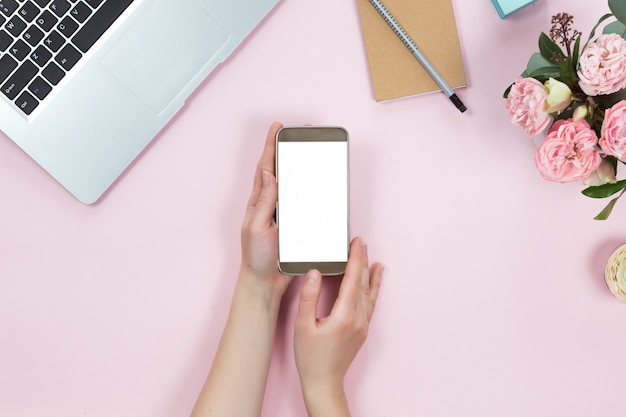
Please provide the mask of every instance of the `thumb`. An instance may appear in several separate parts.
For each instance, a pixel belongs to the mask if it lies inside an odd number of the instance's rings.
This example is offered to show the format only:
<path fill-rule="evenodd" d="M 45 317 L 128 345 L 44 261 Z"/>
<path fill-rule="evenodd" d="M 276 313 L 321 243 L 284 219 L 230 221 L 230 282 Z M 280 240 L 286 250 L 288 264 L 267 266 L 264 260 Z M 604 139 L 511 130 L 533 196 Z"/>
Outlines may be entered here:
<path fill-rule="evenodd" d="M 321 290 L 321 275 L 319 271 L 313 269 L 308 272 L 305 278 L 304 286 L 301 291 L 298 309 L 296 317 L 296 325 L 299 326 L 303 325 L 305 326 L 310 323 L 314 323 L 317 317 L 317 308 Z"/>
<path fill-rule="evenodd" d="M 263 170 L 262 175 L 262 187 L 258 198 L 254 206 L 254 213 L 252 222 L 255 223 L 253 226 L 261 227 L 267 225 L 268 221 L 272 219 L 276 207 L 277 193 L 277 187 L 275 178 L 273 174 L 266 170 Z"/>

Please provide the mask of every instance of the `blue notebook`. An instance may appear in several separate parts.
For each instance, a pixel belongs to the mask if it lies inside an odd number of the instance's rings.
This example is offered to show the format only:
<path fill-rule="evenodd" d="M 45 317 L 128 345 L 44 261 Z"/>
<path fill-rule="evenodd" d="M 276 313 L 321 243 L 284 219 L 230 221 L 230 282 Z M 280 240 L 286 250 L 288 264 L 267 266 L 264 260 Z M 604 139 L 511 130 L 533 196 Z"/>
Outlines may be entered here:
<path fill-rule="evenodd" d="M 491 0 L 496 9 L 501 19 L 503 19 L 513 13 L 519 10 L 524 7 L 529 5 L 535 2 L 537 0 Z"/>

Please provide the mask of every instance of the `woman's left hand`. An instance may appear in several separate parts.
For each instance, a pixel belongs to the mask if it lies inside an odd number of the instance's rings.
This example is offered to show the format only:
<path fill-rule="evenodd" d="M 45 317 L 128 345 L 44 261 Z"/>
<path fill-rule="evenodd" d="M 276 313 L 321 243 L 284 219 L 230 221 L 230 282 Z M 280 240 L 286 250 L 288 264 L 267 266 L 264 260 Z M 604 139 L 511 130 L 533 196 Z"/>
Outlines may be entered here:
<path fill-rule="evenodd" d="M 241 274 L 247 277 L 258 280 L 268 289 L 280 297 L 284 294 L 293 278 L 280 273 L 278 269 L 278 236 L 277 227 L 273 217 L 276 208 L 277 194 L 277 186 L 275 174 L 275 139 L 277 131 L 283 126 L 279 123 L 273 123 L 268 131 L 263 152 L 257 165 L 252 192 L 248 202 L 241 233 L 242 245 L 242 257 Z"/>

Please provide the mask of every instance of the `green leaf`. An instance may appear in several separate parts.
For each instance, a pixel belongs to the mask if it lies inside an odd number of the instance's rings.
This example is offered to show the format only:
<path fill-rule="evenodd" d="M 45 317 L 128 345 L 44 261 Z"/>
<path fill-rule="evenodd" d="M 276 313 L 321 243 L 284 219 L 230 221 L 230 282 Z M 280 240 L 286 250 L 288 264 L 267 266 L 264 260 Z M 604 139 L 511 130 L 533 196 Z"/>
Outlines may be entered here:
<path fill-rule="evenodd" d="M 548 78 L 551 77 L 557 79 L 561 77 L 561 68 L 556 66 L 550 66 L 548 67 L 544 67 L 538 68 L 527 74 L 527 76 L 535 78 L 543 76 Z"/>
<path fill-rule="evenodd" d="M 572 67 L 574 71 L 575 73 L 578 67 L 578 63 L 580 52 L 580 46 L 581 36 L 579 35 L 576 40 L 574 46 L 574 48 L 572 54 Z"/>
<path fill-rule="evenodd" d="M 617 168 L 618 160 L 617 158 L 611 155 L 607 155 L 604 159 L 611 163 L 612 166 L 614 171 L 617 172 Z"/>
<path fill-rule="evenodd" d="M 583 50 L 587 48 L 586 47 L 590 40 L 595 36 L 595 32 L 601 23 L 603 22 L 607 19 L 614 16 L 613 15 L 613 14 L 608 13 L 601 17 L 590 33 L 589 37 L 583 48 Z M 618 1 L 622 1 L 624 0 L 620 0 Z"/>
<path fill-rule="evenodd" d="M 595 96 L 594 99 L 601 109 L 605 110 L 613 106 L 619 102 L 626 99 L 626 89 L 624 89 L 608 95 L 603 95 Z"/>
<path fill-rule="evenodd" d="M 586 196 L 593 198 L 605 198 L 615 194 L 620 191 L 624 190 L 626 187 L 626 180 L 622 180 L 612 184 L 606 184 L 598 186 L 591 186 L 583 190 L 582 193 Z"/>
<path fill-rule="evenodd" d="M 618 34 L 623 37 L 626 31 L 626 25 L 620 21 L 616 21 L 609 24 L 604 27 L 603 32 L 605 34 Z"/>
<path fill-rule="evenodd" d="M 616 203 L 619 198 L 619 196 L 610 201 L 608 205 L 595 217 L 594 216 L 594 220 L 606 220 L 610 215 Z"/>
<path fill-rule="evenodd" d="M 610 9 L 614 16 L 622 23 L 626 23 L 626 2 L 623 0 L 609 0 L 608 3 Z"/>
<path fill-rule="evenodd" d="M 534 53 L 529 60 L 527 66 L 526 70 L 522 76 L 526 78 L 531 77 L 536 78 L 543 82 L 549 78 L 560 78 L 561 73 L 561 69 L 560 65 L 556 65 L 546 59 L 539 53 Z"/>
<path fill-rule="evenodd" d="M 544 58 L 539 52 L 532 54 L 527 64 L 526 73 L 532 73 L 535 69 L 541 68 L 555 66 L 554 64 Z"/>
<path fill-rule="evenodd" d="M 513 85 L 512 83 L 505 91 L 502 98 L 507 99 L 511 89 Z"/>
<path fill-rule="evenodd" d="M 561 48 L 544 33 L 542 32 L 540 35 L 538 45 L 539 43 L 539 49 L 542 56 L 551 63 L 554 64 L 561 65 L 561 64 L 565 58 L 565 56 Z"/>
<path fill-rule="evenodd" d="M 550 79 L 548 78 L 555 78 L 550 76 L 544 75 L 537 75 L 532 78 L 534 78 L 541 83 L 544 84 Z"/>
<path fill-rule="evenodd" d="M 577 75 L 572 65 L 572 61 L 571 57 L 567 57 L 561 68 L 561 75 L 562 73 L 561 81 L 568 85 L 571 89 L 578 85 L 578 80 Z"/>
<path fill-rule="evenodd" d="M 618 199 L 623 195 L 626 190 L 626 189 L 622 189 L 621 193 L 616 197 L 612 199 L 606 207 L 593 219 L 597 220 L 606 220 L 610 215 Z M 621 181 L 619 182 L 623 182 L 625 181 Z"/>

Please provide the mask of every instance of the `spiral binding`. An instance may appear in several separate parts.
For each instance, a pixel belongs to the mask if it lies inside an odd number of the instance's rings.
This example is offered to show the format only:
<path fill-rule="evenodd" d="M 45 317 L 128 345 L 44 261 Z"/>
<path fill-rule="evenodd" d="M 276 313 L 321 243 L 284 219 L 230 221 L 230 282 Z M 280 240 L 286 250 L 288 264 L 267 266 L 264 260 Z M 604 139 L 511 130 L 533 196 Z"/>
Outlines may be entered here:
<path fill-rule="evenodd" d="M 402 41 L 408 49 L 409 48 L 412 52 L 415 48 L 415 43 L 411 38 L 381 2 L 377 0 L 369 0 L 372 5 L 376 8 L 379 13 L 394 31 Z"/>

